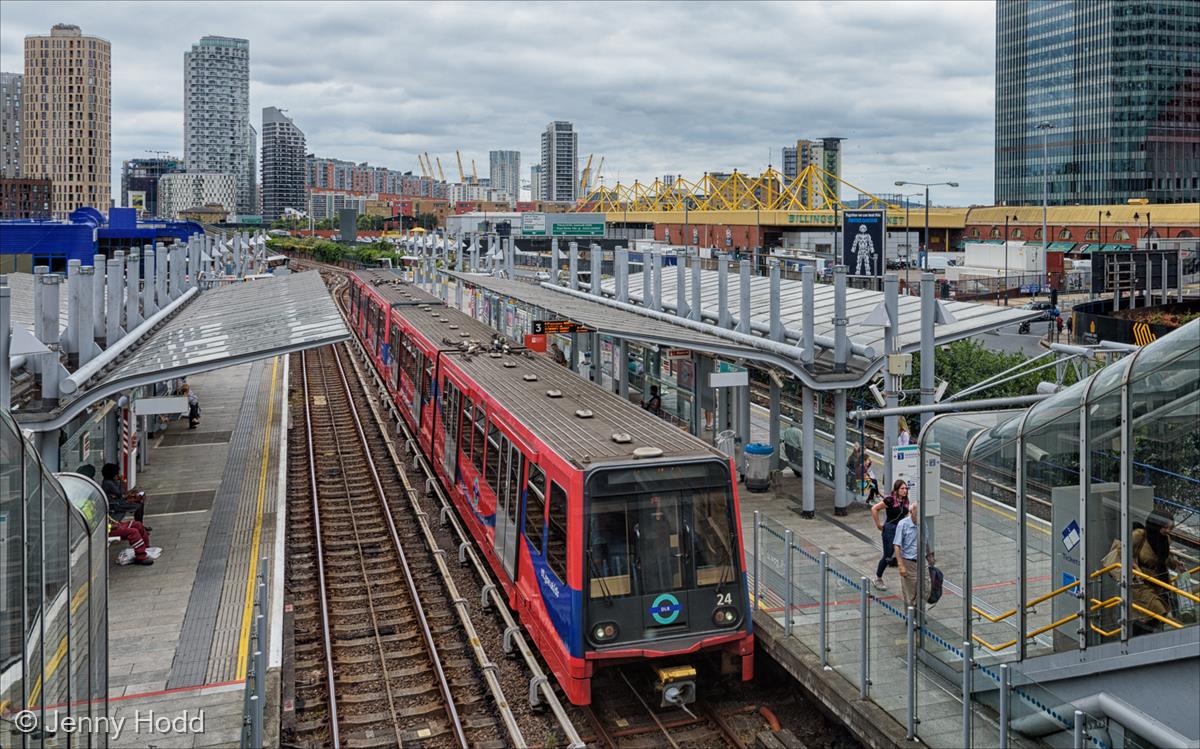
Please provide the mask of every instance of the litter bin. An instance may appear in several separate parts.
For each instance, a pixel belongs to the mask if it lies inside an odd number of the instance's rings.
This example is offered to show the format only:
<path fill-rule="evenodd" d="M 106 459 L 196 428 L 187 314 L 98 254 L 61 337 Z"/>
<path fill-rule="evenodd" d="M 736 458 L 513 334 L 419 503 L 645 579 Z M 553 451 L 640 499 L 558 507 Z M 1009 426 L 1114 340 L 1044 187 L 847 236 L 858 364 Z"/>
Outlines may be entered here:
<path fill-rule="evenodd" d="M 770 484 L 771 464 L 774 453 L 774 449 L 771 445 L 763 443 L 750 443 L 744 448 L 745 463 L 744 480 L 747 490 L 758 492 L 767 490 Z"/>

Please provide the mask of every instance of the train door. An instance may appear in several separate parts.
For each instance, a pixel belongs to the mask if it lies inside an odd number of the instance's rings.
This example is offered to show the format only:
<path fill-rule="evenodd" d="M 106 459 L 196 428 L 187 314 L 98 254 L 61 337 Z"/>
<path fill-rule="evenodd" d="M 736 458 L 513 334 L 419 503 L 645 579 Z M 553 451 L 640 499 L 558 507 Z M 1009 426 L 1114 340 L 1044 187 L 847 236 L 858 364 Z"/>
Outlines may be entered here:
<path fill-rule="evenodd" d="M 414 365 L 412 369 L 413 391 L 411 406 L 411 414 L 413 422 L 416 426 L 414 435 L 420 430 L 421 422 L 422 386 L 424 367 L 424 356 L 417 347 L 413 346 L 411 350 Z"/>
<path fill-rule="evenodd" d="M 518 541 L 518 525 L 517 518 L 523 485 L 525 458 L 518 447 L 502 436 L 500 453 L 501 463 L 500 478 L 501 490 L 497 495 L 496 518 L 496 530 L 494 539 L 495 549 L 510 579 L 516 580 Z"/>
<path fill-rule="evenodd" d="M 460 391 L 448 377 L 444 379 L 443 405 L 445 424 L 442 462 L 446 478 L 452 485 L 456 483 L 456 474 L 458 446 L 460 404 Z"/>

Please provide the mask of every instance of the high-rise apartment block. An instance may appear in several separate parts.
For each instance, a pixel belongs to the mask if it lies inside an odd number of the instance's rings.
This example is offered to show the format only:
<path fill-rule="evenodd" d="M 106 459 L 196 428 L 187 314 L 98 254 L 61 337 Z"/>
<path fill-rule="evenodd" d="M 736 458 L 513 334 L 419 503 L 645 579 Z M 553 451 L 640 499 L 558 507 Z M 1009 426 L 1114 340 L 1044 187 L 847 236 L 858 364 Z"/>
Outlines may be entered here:
<path fill-rule="evenodd" d="M 304 133 L 277 107 L 264 107 L 262 114 L 262 148 L 261 167 L 262 213 L 264 220 L 273 221 L 282 216 L 288 208 L 298 211 L 306 211 L 305 186 L 306 164 L 306 146 Z"/>
<path fill-rule="evenodd" d="M 520 197 L 520 152 L 513 150 L 498 150 L 489 152 L 489 182 L 499 200 L 517 201 Z"/>
<path fill-rule="evenodd" d="M 135 204 L 140 202 L 142 215 L 147 217 L 170 218 L 159 212 L 158 185 L 159 178 L 166 174 L 176 173 L 184 170 L 183 161 L 175 156 L 161 158 L 143 158 L 127 160 L 122 163 L 121 196 L 121 205 L 125 207 L 137 207 Z"/>
<path fill-rule="evenodd" d="M 19 74 L 0 72 L 0 178 L 15 178 L 21 176 L 21 129 L 23 76 Z"/>
<path fill-rule="evenodd" d="M 579 178 L 578 173 L 578 134 L 574 131 L 572 123 L 564 121 L 553 121 L 547 127 L 541 137 L 542 200 L 554 202 L 572 202 L 576 201 Z"/>
<path fill-rule="evenodd" d="M 819 140 L 798 139 L 794 146 L 783 146 L 782 151 L 782 172 L 786 180 L 793 180 L 810 166 L 815 166 L 827 173 L 820 176 L 826 192 L 837 198 L 840 194 L 841 158 L 841 142 L 844 138 L 834 137 L 826 137 Z M 813 196 L 807 184 L 804 188 L 804 201 L 811 206 L 822 204 L 824 200 L 820 190 Z"/>
<path fill-rule="evenodd" d="M 249 42 L 245 39 L 205 36 L 184 54 L 184 158 L 188 172 L 232 174 L 236 184 L 236 212 L 243 214 L 256 213 L 255 135 L 249 119 Z"/>
<path fill-rule="evenodd" d="M 540 201 L 544 199 L 543 194 L 544 185 L 542 178 L 542 168 L 540 164 L 531 165 L 530 177 L 531 201 Z"/>
<path fill-rule="evenodd" d="M 1108 204 L 1143 198 L 1153 203 L 1200 202 L 1200 98 L 1196 57 L 1200 44 L 1200 5 L 1193 0 L 1101 0 L 1027 3 L 1022 0 L 999 0 L 996 5 L 995 199 L 999 205 L 1041 204 L 1045 176 L 1049 204 Z"/>
<path fill-rule="evenodd" d="M 23 177 L 52 180 L 51 213 L 54 218 L 65 218 L 78 207 L 90 206 L 106 213 L 111 205 L 111 46 L 107 40 L 82 34 L 78 25 L 56 24 L 48 35 L 25 37 L 21 138 L 21 169 Z"/>
<path fill-rule="evenodd" d="M 223 173 L 180 172 L 166 174 L 159 178 L 158 197 L 158 209 L 163 219 L 175 219 L 182 213 L 194 208 L 200 208 L 211 205 L 219 205 L 226 211 L 231 212 L 235 210 L 237 198 L 237 180 L 235 175 Z"/>

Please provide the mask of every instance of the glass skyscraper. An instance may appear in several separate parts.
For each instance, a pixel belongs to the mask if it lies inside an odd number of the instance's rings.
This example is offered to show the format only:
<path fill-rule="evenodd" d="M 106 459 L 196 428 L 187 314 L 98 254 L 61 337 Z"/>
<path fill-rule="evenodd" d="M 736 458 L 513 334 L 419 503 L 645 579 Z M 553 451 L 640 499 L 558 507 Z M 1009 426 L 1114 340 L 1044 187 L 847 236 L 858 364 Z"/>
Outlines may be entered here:
<path fill-rule="evenodd" d="M 1043 198 L 1043 136 L 1049 175 L 1049 204 L 1106 204 L 1144 198 L 1153 203 L 1200 202 L 1200 1 L 1187 0 L 1001 0 L 997 1 L 995 198 L 998 204 L 1038 204 Z M 1039 123 L 1049 123 L 1053 128 L 1039 129 Z"/>

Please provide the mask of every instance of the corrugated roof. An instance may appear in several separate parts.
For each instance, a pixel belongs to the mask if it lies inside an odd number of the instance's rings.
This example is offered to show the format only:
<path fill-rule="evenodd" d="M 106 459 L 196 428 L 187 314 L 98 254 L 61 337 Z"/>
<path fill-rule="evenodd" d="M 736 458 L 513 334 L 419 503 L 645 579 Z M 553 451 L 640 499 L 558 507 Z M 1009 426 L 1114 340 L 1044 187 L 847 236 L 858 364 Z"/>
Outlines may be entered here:
<path fill-rule="evenodd" d="M 547 311 L 552 314 L 587 325 L 606 335 L 616 335 L 632 340 L 670 346 L 685 347 L 701 351 L 727 353 L 733 356 L 754 355 L 755 349 L 716 336 L 606 305 L 600 302 L 571 296 L 546 288 L 508 279 L 452 272 L 452 276 L 461 278 L 468 283 Z"/>
<path fill-rule="evenodd" d="M 739 343 L 587 299 L 579 298 L 546 286 L 535 286 L 515 281 L 484 276 L 451 273 L 467 282 L 597 329 L 602 333 L 659 344 L 696 350 L 780 365 L 784 358 L 763 346 Z M 943 344 L 1037 316 L 1033 311 L 967 302 L 941 301 L 954 320 L 935 327 L 936 343 Z M 883 292 L 847 288 L 847 333 L 853 341 L 884 351 L 884 328 L 867 324 L 866 319 L 883 301 Z M 852 354 L 845 373 L 835 373 L 832 350 L 819 348 L 811 371 L 815 386 L 825 388 L 858 384 L 882 365 L 882 354 L 871 360 Z M 920 298 L 901 295 L 899 302 L 901 351 L 914 352 L 920 349 Z M 781 280 L 781 318 L 786 328 L 802 330 L 803 286 L 801 281 Z M 816 283 L 814 290 L 815 336 L 833 338 L 834 286 Z M 751 276 L 751 322 L 770 325 L 770 278 Z M 701 306 L 707 315 L 717 317 L 719 296 L 717 271 L 701 271 Z M 729 292 L 730 313 L 736 318 L 739 310 L 739 280 L 731 273 Z M 663 273 L 663 300 L 674 305 L 676 273 Z M 630 274 L 630 296 L 641 297 L 642 274 Z M 800 354 L 799 348 L 785 366 L 795 374 Z M 612 280 L 604 282 L 605 291 L 612 293 Z"/>
<path fill-rule="evenodd" d="M 369 285 L 393 306 L 416 305 L 444 305 L 443 301 L 439 298 L 422 289 L 417 285 L 406 281 L 398 270 L 381 268 L 358 271 L 354 274 Z"/>
<path fill-rule="evenodd" d="M 64 400 L 50 415 L 29 414 L 29 427 L 36 429 L 58 428 L 89 405 L 128 388 L 144 385 L 341 341 L 350 335 L 318 272 L 312 271 L 233 284 L 204 291 L 112 365 L 85 383 L 76 394 Z"/>
<path fill-rule="evenodd" d="M 485 392 L 503 405 L 505 410 L 559 454 L 581 467 L 607 461 L 633 462 L 635 448 L 658 447 L 668 457 L 718 455 L 711 447 L 679 428 L 650 414 L 629 402 L 583 379 L 567 368 L 551 361 L 547 356 L 523 351 L 494 358 L 486 353 L 452 355 L 454 363 L 473 379 Z M 619 432 L 628 435 L 632 441 L 620 444 L 611 438 Z M 582 409 L 592 412 L 590 418 L 580 418 L 575 412 Z M 553 399 L 546 394 L 550 390 L 559 390 L 563 395 Z M 530 374 L 537 377 L 534 381 L 525 380 Z M 401 310 L 398 314 L 407 315 L 410 310 Z"/>

